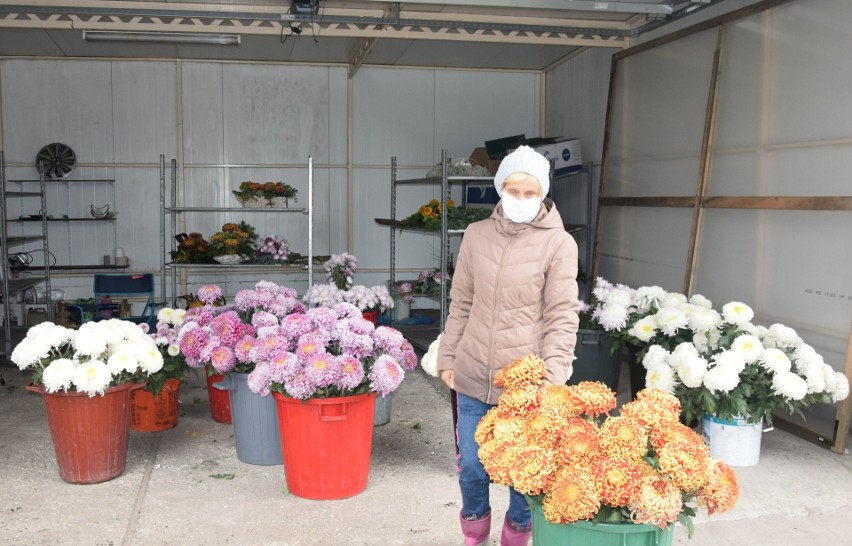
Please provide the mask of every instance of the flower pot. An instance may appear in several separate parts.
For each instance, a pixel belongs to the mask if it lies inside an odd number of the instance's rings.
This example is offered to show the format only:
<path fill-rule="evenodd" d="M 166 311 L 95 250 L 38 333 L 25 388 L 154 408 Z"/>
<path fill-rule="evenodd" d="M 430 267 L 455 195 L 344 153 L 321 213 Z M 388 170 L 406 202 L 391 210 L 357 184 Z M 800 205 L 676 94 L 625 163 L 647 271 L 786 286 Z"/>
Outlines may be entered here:
<path fill-rule="evenodd" d="M 171 378 L 165 381 L 164 387 L 156 396 L 144 388 L 135 390 L 131 397 L 131 428 L 136 431 L 145 432 L 158 432 L 173 428 L 177 425 L 178 417 L 180 380 Z"/>
<path fill-rule="evenodd" d="M 376 324 L 377 323 L 378 315 L 379 314 L 377 310 L 373 310 L 371 311 L 362 311 L 362 315 L 364 319 L 368 320 L 374 324 Z"/>
<path fill-rule="evenodd" d="M 577 339 L 574 352 L 576 359 L 573 364 L 573 371 L 570 379 L 566 384 L 575 385 L 583 381 L 599 381 L 604 383 L 612 390 L 617 392 L 621 363 L 621 350 L 617 351 L 612 355 L 611 349 L 615 339 L 604 331 L 580 329 L 577 333 Z"/>
<path fill-rule="evenodd" d="M 673 543 L 674 525 L 669 525 L 664 531 L 655 525 L 626 523 L 594 523 L 583 521 L 564 525 L 552 523 L 546 520 L 540 505 L 531 505 L 533 545 L 538 546 L 571 546 L 575 545 L 592 546 L 669 546 Z"/>
<path fill-rule="evenodd" d="M 647 371 L 638 356 L 643 347 L 627 344 L 627 354 L 631 393 L 631 399 L 635 399 L 638 392 L 645 388 Z"/>
<path fill-rule="evenodd" d="M 210 374 L 210 367 L 206 366 L 205 371 L 211 415 L 214 421 L 225 424 L 232 424 L 230 397 L 228 390 L 215 389 L 212 384 L 223 381 L 224 376 L 218 373 Z"/>
<path fill-rule="evenodd" d="M 375 392 L 336 398 L 299 400 L 288 398 L 275 391 L 274 395 L 277 405 L 286 481 L 289 492 L 303 498 L 319 500 L 341 499 L 356 495 L 366 488 L 369 474 L 373 427 Z"/>
<path fill-rule="evenodd" d="M 391 391 L 387 396 L 376 396 L 375 402 L 373 426 L 381 426 L 389 423 L 391 417 L 392 403 L 395 391 Z"/>
<path fill-rule="evenodd" d="M 256 465 L 282 465 L 281 443 L 279 432 L 276 404 L 272 397 L 259 395 L 250 390 L 247 383 L 248 373 L 229 372 L 221 382 L 213 384 L 214 389 L 229 390 L 237 458 L 243 462 Z"/>
<path fill-rule="evenodd" d="M 108 481 L 122 474 L 125 470 L 130 420 L 130 392 L 143 386 L 132 382 L 117 386 L 108 388 L 103 396 L 89 397 L 87 393 L 67 392 L 47 393 L 43 387 L 31 385 L 27 386 L 27 390 L 42 394 L 60 475 L 65 482 L 77 484 L 90 484 Z"/>
<path fill-rule="evenodd" d="M 710 455 L 719 459 L 731 466 L 755 466 L 759 461 L 761 442 L 763 431 L 763 418 L 757 424 L 748 424 L 744 418 L 737 418 L 727 421 L 711 415 L 705 414 L 702 423 L 702 431 L 704 440 L 708 447 Z"/>
<path fill-rule="evenodd" d="M 266 206 L 266 200 L 261 197 L 254 196 L 240 201 L 240 203 L 243 208 L 262 208 Z"/>
<path fill-rule="evenodd" d="M 236 265 L 241 264 L 244 258 L 240 255 L 234 254 L 229 254 L 225 255 L 215 256 L 214 260 L 221 264 L 226 265 Z"/>

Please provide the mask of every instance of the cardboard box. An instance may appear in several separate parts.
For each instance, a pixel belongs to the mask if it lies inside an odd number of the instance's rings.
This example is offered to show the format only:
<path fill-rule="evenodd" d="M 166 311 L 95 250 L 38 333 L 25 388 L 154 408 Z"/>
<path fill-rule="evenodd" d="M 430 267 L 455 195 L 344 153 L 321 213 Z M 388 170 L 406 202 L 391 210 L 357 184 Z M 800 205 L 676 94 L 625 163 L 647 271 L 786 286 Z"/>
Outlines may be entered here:
<path fill-rule="evenodd" d="M 502 159 L 493 159 L 489 158 L 487 151 L 485 147 L 476 147 L 471 153 L 469 157 L 472 160 L 477 164 L 487 169 L 491 175 L 495 175 Z"/>
<path fill-rule="evenodd" d="M 538 144 L 532 143 L 528 145 L 549 159 L 555 159 L 554 172 L 555 176 L 558 176 L 575 172 L 582 170 L 583 164 L 579 139 L 567 139 L 545 144 Z"/>

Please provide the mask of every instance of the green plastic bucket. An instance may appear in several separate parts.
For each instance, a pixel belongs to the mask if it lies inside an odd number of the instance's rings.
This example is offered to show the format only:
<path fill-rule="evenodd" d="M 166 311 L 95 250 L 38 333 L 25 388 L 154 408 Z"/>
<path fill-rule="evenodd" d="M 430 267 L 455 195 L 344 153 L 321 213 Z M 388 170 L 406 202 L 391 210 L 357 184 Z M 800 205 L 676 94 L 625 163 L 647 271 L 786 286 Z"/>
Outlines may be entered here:
<path fill-rule="evenodd" d="M 583 381 L 599 381 L 604 383 L 612 390 L 617 393 L 621 361 L 620 356 L 621 350 L 611 354 L 611 349 L 615 340 L 604 331 L 580 329 L 577 333 L 577 338 L 575 348 L 575 358 L 572 375 L 567 384 L 574 385 Z"/>
<path fill-rule="evenodd" d="M 673 524 L 663 530 L 653 525 L 625 523 L 593 523 L 585 521 L 579 521 L 573 524 L 562 525 L 552 523 L 546 520 L 540 505 L 531 505 L 533 546 L 672 546 L 674 531 Z"/>

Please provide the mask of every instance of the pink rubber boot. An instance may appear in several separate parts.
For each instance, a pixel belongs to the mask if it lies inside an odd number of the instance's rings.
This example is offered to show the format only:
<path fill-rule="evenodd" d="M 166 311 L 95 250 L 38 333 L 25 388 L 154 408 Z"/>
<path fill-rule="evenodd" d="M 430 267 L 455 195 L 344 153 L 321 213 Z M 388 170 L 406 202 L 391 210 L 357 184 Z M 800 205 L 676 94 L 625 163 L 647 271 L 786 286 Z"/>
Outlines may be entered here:
<path fill-rule="evenodd" d="M 459 516 L 464 539 L 465 546 L 480 546 L 487 543 L 490 535 L 491 519 L 490 511 L 485 515 L 477 519 L 469 520 L 465 519 L 460 512 Z"/>
<path fill-rule="evenodd" d="M 531 527 L 529 527 L 518 530 L 517 526 L 513 524 L 508 516 L 504 520 L 501 537 L 501 546 L 527 546 L 531 537 Z"/>

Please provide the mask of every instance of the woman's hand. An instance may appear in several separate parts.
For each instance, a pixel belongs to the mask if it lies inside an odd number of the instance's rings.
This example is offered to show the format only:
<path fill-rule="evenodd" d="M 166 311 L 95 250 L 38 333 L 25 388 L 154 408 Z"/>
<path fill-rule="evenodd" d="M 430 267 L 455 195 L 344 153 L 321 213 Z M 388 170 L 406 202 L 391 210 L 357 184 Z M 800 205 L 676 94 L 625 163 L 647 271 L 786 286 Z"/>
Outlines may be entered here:
<path fill-rule="evenodd" d="M 450 389 L 454 389 L 453 370 L 442 370 L 440 377 L 444 382 Z"/>

